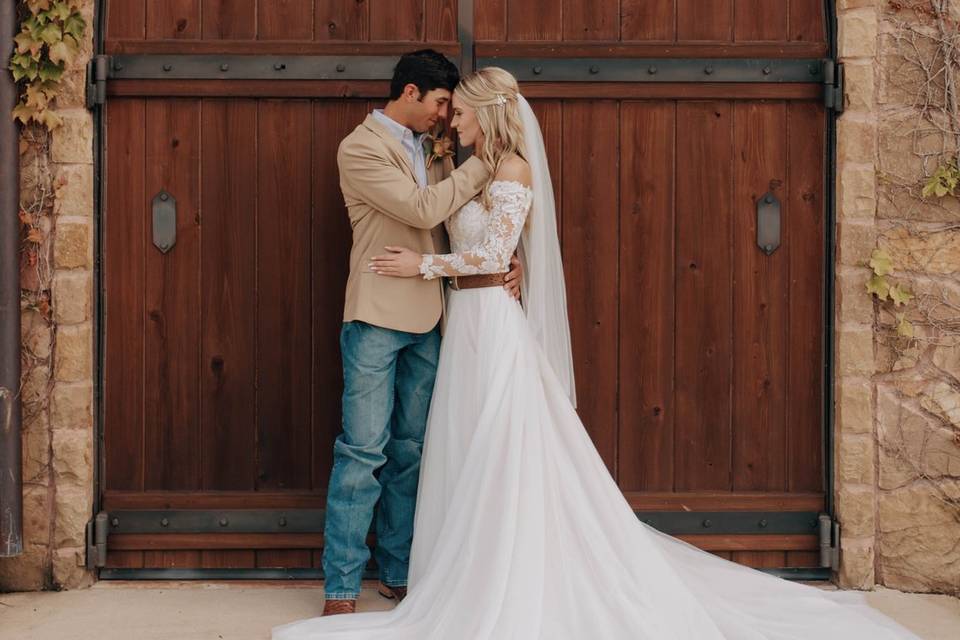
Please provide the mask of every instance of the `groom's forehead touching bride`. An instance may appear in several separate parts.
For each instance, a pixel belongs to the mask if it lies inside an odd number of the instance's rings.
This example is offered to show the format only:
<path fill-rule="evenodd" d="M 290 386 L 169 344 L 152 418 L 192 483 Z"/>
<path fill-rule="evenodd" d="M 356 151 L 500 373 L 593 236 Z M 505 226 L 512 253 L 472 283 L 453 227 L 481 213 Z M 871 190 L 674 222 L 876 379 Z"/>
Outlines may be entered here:
<path fill-rule="evenodd" d="M 402 55 L 395 68 L 391 82 L 390 100 L 386 110 L 394 120 L 418 133 L 422 133 L 432 130 L 439 120 L 446 119 L 452 92 L 461 78 L 455 65 L 436 50 L 426 49 Z"/>

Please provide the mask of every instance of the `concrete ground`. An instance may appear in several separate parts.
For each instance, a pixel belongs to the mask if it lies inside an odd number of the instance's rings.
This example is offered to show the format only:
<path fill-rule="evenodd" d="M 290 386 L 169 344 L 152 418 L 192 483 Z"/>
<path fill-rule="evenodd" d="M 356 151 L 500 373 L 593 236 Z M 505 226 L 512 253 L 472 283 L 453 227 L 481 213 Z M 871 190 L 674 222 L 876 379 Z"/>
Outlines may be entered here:
<path fill-rule="evenodd" d="M 100 582 L 88 590 L 13 594 L 0 594 L 0 640 L 268 640 L 271 627 L 294 620 L 318 615 L 322 608 L 322 590 L 319 583 L 243 583 Z M 960 636 L 960 599 L 949 596 L 910 594 L 882 589 L 867 595 L 870 604 L 912 630 L 926 640 L 958 640 Z M 366 584 L 360 600 L 360 610 L 388 609 L 392 604 L 378 595 L 373 584 Z"/>

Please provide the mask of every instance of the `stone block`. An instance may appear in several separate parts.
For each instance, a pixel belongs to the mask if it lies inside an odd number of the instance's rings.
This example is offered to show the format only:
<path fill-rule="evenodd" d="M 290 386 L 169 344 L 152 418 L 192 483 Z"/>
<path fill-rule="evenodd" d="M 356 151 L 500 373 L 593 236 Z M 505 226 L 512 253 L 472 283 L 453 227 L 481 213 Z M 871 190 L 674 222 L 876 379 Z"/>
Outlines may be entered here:
<path fill-rule="evenodd" d="M 852 322 L 864 324 L 871 324 L 874 319 L 874 305 L 873 298 L 866 290 L 866 284 L 872 274 L 869 269 L 863 268 L 843 267 L 837 275 L 836 292 L 839 322 Z"/>
<path fill-rule="evenodd" d="M 21 398 L 24 405 L 33 405 L 44 402 L 49 394 L 52 383 L 50 367 L 41 364 L 31 366 L 23 371 L 22 380 Z"/>
<path fill-rule="evenodd" d="M 866 112 L 873 109 L 875 101 L 874 97 L 875 91 L 874 77 L 875 65 L 871 63 L 859 63 L 851 62 L 844 65 L 845 112 L 860 111 Z"/>
<path fill-rule="evenodd" d="M 89 431 L 73 429 L 53 430 L 53 446 L 52 465 L 58 493 L 64 486 L 73 485 L 82 488 L 91 486 L 93 474 L 93 436 Z"/>
<path fill-rule="evenodd" d="M 840 58 L 863 57 L 873 58 L 876 54 L 878 34 L 878 20 L 876 11 L 871 5 L 863 8 L 851 8 L 838 16 L 838 46 Z"/>
<path fill-rule="evenodd" d="M 49 548 L 44 545 L 25 545 L 22 555 L 6 558 L 0 558 L 0 592 L 35 591 L 40 591 L 48 586 L 48 575 L 50 568 L 50 557 Z"/>
<path fill-rule="evenodd" d="M 93 123 L 91 114 L 83 108 L 57 109 L 58 115 L 62 118 L 63 124 L 52 132 L 51 137 L 50 156 L 52 161 L 56 163 L 81 164 L 90 164 L 93 160 Z"/>
<path fill-rule="evenodd" d="M 842 378 L 837 387 L 837 398 L 836 411 L 837 431 L 842 434 L 873 434 L 874 428 L 873 393 L 872 384 L 867 378 Z"/>
<path fill-rule="evenodd" d="M 21 312 L 21 341 L 24 349 L 38 360 L 45 360 L 50 357 L 53 337 L 53 328 L 37 311 L 30 309 Z"/>
<path fill-rule="evenodd" d="M 57 330 L 54 359 L 55 379 L 59 382 L 78 382 L 90 379 L 92 374 L 93 342 L 90 323 L 80 325 L 60 326 Z"/>
<path fill-rule="evenodd" d="M 873 486 L 875 482 L 875 453 L 874 440 L 871 435 L 849 434 L 839 434 L 836 450 L 837 456 L 836 462 L 837 478 L 839 482 L 848 485 L 852 484 Z M 855 494 L 850 497 L 857 497 Z"/>
<path fill-rule="evenodd" d="M 875 171 L 872 165 L 858 165 L 846 163 L 840 169 L 838 179 L 838 191 L 839 217 L 843 219 L 873 219 L 876 213 L 877 201 L 877 188 Z"/>
<path fill-rule="evenodd" d="M 22 445 L 22 478 L 24 485 L 36 485 L 45 486 L 49 484 L 51 467 L 50 456 L 50 435 L 47 431 L 36 428 L 23 431 L 21 435 Z"/>
<path fill-rule="evenodd" d="M 960 229 L 949 229 L 937 232 L 921 233 L 911 233 L 907 228 L 900 226 L 889 231 L 879 238 L 879 246 L 885 249 L 889 254 L 895 270 L 903 270 L 923 272 L 928 274 L 949 275 L 960 274 Z"/>
<path fill-rule="evenodd" d="M 848 328 L 837 331 L 836 351 L 837 369 L 840 375 L 872 375 L 874 370 L 873 332 L 872 327 L 866 325 L 860 328 Z"/>
<path fill-rule="evenodd" d="M 85 543 L 85 530 L 86 524 L 92 516 L 92 492 L 91 487 L 58 486 L 55 495 L 55 539 L 54 543 L 57 548 L 68 547 L 83 547 Z"/>
<path fill-rule="evenodd" d="M 873 251 L 877 245 L 877 228 L 872 224 L 868 224 L 843 221 L 838 224 L 837 234 L 838 244 L 838 253 L 837 258 L 840 265 L 867 267 Z"/>
<path fill-rule="evenodd" d="M 844 535 L 855 538 L 865 538 L 876 535 L 876 499 L 873 487 L 852 487 L 845 485 L 840 485 L 837 494 L 837 516 L 841 525 L 842 537 Z"/>
<path fill-rule="evenodd" d="M 837 156 L 841 167 L 846 163 L 875 164 L 877 156 L 877 126 L 874 121 L 857 114 L 845 114 L 838 120 L 837 131 Z"/>
<path fill-rule="evenodd" d="M 53 309 L 54 319 L 59 326 L 82 323 L 91 319 L 92 294 L 92 283 L 93 279 L 91 271 L 57 271 L 54 275 L 52 287 L 53 297 Z"/>
<path fill-rule="evenodd" d="M 92 429 L 92 410 L 93 392 L 92 383 L 68 384 L 61 383 L 54 386 L 51 396 L 51 425 L 53 429 Z"/>
<path fill-rule="evenodd" d="M 875 584 L 875 572 L 874 568 L 875 554 L 872 537 L 862 539 L 844 538 L 841 532 L 840 569 L 838 575 L 838 582 L 840 587 L 846 589 L 871 590 Z"/>
<path fill-rule="evenodd" d="M 92 264 L 92 248 L 91 229 L 89 223 L 67 222 L 59 222 L 56 227 L 54 242 L 54 266 L 58 269 L 90 268 Z"/>
<path fill-rule="evenodd" d="M 36 545 L 48 545 L 50 541 L 50 526 L 53 513 L 52 506 L 49 501 L 50 493 L 47 487 L 36 485 L 24 486 L 23 497 L 23 542 L 25 546 Z"/>
<path fill-rule="evenodd" d="M 85 568 L 85 548 L 81 546 L 57 549 L 52 554 L 53 581 L 56 586 L 63 589 L 76 589 L 88 587 L 93 584 L 94 580 L 92 573 Z"/>
<path fill-rule="evenodd" d="M 93 199 L 94 187 L 93 164 L 69 164 L 67 165 L 57 165 L 55 169 L 56 199 L 54 205 L 54 212 L 59 215 L 64 215 L 80 217 L 92 217 L 93 211 Z"/>

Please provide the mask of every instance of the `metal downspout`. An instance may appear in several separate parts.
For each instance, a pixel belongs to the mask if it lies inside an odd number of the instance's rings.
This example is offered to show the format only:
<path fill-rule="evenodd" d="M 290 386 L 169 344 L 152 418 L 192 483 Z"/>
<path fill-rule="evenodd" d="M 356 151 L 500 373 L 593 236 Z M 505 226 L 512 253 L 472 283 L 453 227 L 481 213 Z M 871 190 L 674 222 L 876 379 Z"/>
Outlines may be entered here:
<path fill-rule="evenodd" d="M 17 87 L 10 72 L 6 69 L 8 58 L 13 49 L 18 23 L 18 2 L 0 2 L 0 82 L 0 557 L 18 556 L 22 551 L 21 419 L 20 391 L 21 359 L 20 346 L 20 308 L 19 247 L 20 242 L 19 205 L 19 129 L 11 115 L 18 98 Z"/>

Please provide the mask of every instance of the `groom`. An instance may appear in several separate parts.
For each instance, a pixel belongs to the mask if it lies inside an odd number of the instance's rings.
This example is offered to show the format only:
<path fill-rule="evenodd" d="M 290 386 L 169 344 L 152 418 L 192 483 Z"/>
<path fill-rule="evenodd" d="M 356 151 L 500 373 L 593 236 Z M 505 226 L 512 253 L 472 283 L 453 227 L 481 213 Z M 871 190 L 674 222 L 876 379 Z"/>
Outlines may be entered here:
<path fill-rule="evenodd" d="M 377 502 L 375 556 L 379 570 L 381 595 L 399 600 L 406 595 L 407 575 L 423 438 L 439 355 L 443 294 L 441 280 L 381 277 L 369 270 L 368 261 L 387 247 L 402 246 L 424 253 L 448 253 L 448 242 L 442 222 L 480 192 L 490 175 L 480 159 L 470 158 L 455 170 L 448 158 L 428 165 L 425 134 L 445 117 L 453 90 L 459 81 L 458 68 L 435 50 L 423 50 L 403 55 L 395 67 L 387 106 L 372 113 L 342 141 L 338 153 L 340 183 L 354 234 L 340 343 L 343 365 L 342 432 L 336 440 L 327 500 L 322 564 L 325 576 L 325 615 L 354 612 L 362 575 L 370 554 L 365 541 Z M 520 269 L 515 266 L 504 285 L 519 298 Z"/>

